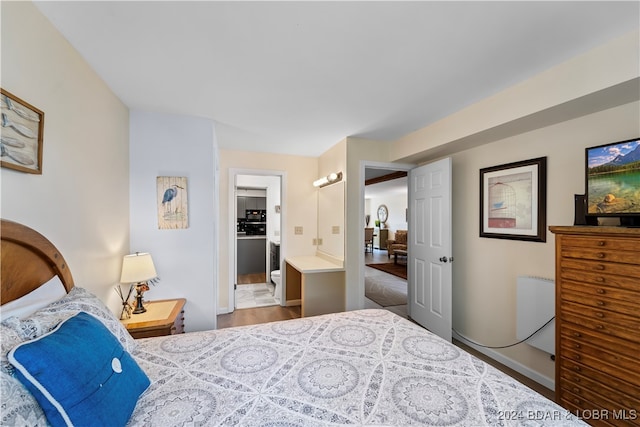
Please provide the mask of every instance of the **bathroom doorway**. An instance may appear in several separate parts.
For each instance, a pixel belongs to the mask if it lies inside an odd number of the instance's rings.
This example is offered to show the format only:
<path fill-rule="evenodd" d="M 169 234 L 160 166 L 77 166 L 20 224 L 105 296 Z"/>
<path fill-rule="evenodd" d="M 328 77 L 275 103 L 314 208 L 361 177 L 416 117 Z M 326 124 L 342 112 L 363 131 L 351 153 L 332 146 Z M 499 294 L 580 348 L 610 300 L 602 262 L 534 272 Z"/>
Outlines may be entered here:
<path fill-rule="evenodd" d="M 230 180 L 230 216 L 233 211 L 230 239 L 233 243 L 233 249 L 230 254 L 229 303 L 230 310 L 283 305 L 283 292 L 279 275 L 280 266 L 283 258 L 281 249 L 283 214 L 283 175 L 273 171 L 245 170 L 232 170 Z"/>

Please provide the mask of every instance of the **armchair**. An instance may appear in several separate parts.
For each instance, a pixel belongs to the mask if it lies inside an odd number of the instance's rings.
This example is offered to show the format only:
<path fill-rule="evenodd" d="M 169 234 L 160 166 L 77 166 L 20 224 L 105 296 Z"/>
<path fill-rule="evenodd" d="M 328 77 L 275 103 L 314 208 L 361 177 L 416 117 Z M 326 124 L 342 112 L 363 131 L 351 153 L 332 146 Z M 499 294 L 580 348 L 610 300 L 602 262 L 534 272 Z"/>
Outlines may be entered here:
<path fill-rule="evenodd" d="M 387 240 L 387 246 L 388 256 L 390 259 L 393 254 L 394 256 L 394 251 L 398 249 L 407 251 L 407 230 L 397 230 L 395 233 L 394 238 Z"/>

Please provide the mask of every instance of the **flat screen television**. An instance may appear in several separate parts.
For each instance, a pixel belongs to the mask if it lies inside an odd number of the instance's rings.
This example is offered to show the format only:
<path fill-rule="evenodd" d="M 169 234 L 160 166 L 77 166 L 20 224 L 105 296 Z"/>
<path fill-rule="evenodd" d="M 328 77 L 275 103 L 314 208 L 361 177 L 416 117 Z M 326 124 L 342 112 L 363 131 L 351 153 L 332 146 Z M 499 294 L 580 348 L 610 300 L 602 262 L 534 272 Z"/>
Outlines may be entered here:
<path fill-rule="evenodd" d="M 640 138 L 627 140 L 586 148 L 585 189 L 586 217 L 619 217 L 621 226 L 640 226 Z"/>

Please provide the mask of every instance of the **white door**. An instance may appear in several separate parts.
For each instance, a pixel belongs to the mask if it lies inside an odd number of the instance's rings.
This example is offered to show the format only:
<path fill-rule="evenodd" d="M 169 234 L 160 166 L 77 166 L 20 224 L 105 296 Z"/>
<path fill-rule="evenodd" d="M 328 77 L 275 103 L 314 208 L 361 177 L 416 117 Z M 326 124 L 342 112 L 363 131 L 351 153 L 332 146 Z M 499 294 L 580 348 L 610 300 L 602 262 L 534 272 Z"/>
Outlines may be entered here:
<path fill-rule="evenodd" d="M 412 319 L 432 332 L 451 342 L 452 338 L 452 265 L 451 196 L 451 159 L 447 158 L 414 169 L 409 172 L 409 219 L 408 282 L 409 314 Z"/>

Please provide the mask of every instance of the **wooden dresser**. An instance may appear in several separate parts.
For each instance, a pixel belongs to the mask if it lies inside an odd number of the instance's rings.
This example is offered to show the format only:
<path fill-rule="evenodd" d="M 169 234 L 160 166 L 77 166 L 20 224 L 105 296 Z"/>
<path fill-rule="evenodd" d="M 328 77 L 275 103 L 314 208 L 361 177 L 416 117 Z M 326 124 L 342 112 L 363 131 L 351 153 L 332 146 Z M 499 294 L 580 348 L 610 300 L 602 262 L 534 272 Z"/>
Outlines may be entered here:
<path fill-rule="evenodd" d="M 556 401 L 592 425 L 640 425 L 640 229 L 616 227 L 565 227 L 557 226 L 549 228 L 556 236 Z"/>

